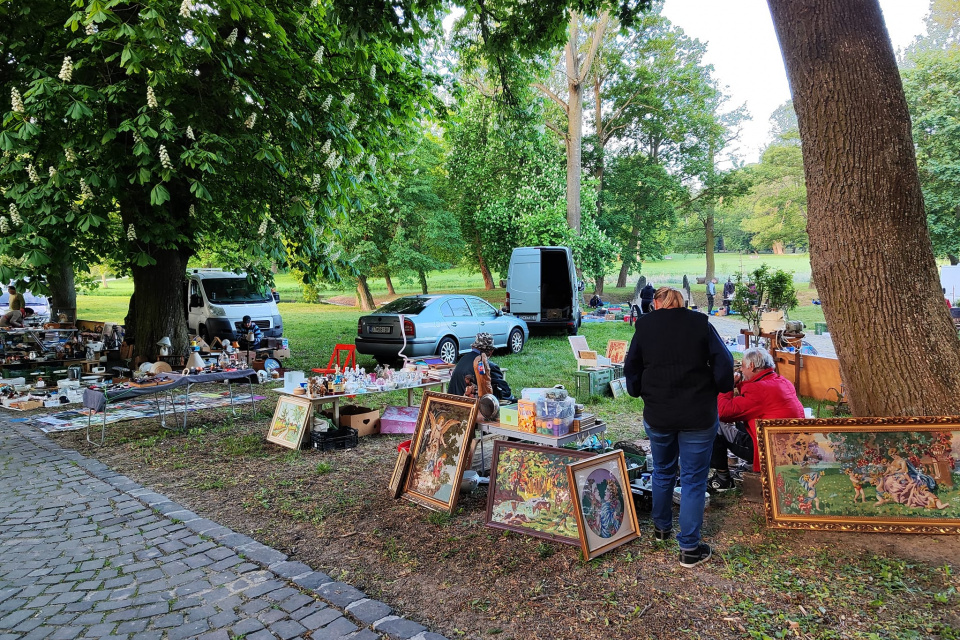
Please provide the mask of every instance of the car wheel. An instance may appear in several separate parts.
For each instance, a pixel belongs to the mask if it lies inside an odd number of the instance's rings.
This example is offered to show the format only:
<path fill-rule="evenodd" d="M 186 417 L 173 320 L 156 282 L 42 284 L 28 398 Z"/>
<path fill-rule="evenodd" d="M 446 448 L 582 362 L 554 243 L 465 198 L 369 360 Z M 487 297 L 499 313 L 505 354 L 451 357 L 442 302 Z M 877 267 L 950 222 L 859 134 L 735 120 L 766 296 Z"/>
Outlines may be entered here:
<path fill-rule="evenodd" d="M 516 326 L 511 332 L 508 339 L 508 347 L 511 353 L 516 354 L 521 352 L 524 345 L 524 338 L 523 331 Z"/>
<path fill-rule="evenodd" d="M 459 352 L 457 344 L 455 340 L 449 337 L 445 337 L 440 342 L 437 349 L 437 354 L 442 360 L 448 364 L 453 364 L 456 362 Z"/>

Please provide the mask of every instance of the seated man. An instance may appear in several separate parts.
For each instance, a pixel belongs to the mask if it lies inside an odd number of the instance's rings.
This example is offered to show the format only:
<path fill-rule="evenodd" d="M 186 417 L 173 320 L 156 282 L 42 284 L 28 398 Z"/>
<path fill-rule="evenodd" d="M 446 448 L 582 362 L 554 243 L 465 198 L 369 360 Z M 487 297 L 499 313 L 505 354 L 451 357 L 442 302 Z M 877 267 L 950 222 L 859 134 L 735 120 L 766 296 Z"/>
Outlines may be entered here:
<path fill-rule="evenodd" d="M 756 420 L 761 419 L 804 418 L 804 411 L 792 383 L 777 373 L 771 355 L 764 349 L 752 348 L 745 351 L 742 362 L 742 374 L 735 374 L 735 390 L 718 396 L 718 409 L 720 429 L 714 442 L 711 466 L 715 471 L 707 481 L 709 491 L 722 491 L 733 488 L 734 484 L 728 469 L 728 451 L 753 465 L 753 471 L 760 471 L 757 444 Z M 744 426 L 731 423 L 742 422 Z"/>
<path fill-rule="evenodd" d="M 605 306 L 602 300 L 598 294 L 594 294 L 589 302 L 589 306 L 593 308 L 598 308 Z"/>
<path fill-rule="evenodd" d="M 12 309 L 5 314 L 0 319 L 0 328 L 22 328 L 24 325 L 24 318 L 28 318 L 35 314 L 31 308 L 25 308 L 21 311 Z"/>
<path fill-rule="evenodd" d="M 471 352 L 462 358 L 452 372 L 451 379 L 448 385 L 448 393 L 455 395 L 465 395 L 469 397 L 480 397 L 487 394 L 494 394 L 499 400 L 512 399 L 512 391 L 507 383 L 499 366 L 489 360 L 494 351 L 493 339 L 490 333 L 479 333 L 471 347 Z"/>
<path fill-rule="evenodd" d="M 244 315 L 240 327 L 240 345 L 242 349 L 249 350 L 255 350 L 259 347 L 263 337 L 262 332 L 258 325 L 252 321 L 250 315 Z M 252 331 L 252 340 L 249 338 Z"/>

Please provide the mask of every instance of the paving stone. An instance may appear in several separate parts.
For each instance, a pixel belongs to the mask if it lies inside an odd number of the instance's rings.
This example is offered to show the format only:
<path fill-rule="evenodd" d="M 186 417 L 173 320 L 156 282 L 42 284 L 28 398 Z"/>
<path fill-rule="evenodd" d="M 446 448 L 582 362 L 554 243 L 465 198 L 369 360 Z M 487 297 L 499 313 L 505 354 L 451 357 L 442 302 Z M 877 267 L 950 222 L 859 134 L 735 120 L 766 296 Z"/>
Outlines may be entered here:
<path fill-rule="evenodd" d="M 399 638 L 403 640 L 409 639 L 418 634 L 427 631 L 423 625 L 401 617 L 394 617 L 392 616 L 375 625 L 374 629 L 387 635 L 392 638 Z"/>
<path fill-rule="evenodd" d="M 314 598 L 303 594 L 298 593 L 286 599 L 279 603 L 280 608 L 289 613 L 299 609 L 311 603 L 315 602 Z"/>
<path fill-rule="evenodd" d="M 339 617 L 326 626 L 314 631 L 310 637 L 314 640 L 338 640 L 343 636 L 358 630 L 358 627 L 343 617 Z"/>
<path fill-rule="evenodd" d="M 345 636 L 345 640 L 380 640 L 381 638 L 380 634 L 374 632 L 368 629 L 363 629 L 347 636 Z"/>
<path fill-rule="evenodd" d="M 345 609 L 350 615 L 366 624 L 371 624 L 391 614 L 392 612 L 391 608 L 386 604 L 376 600 L 367 599 L 353 603 Z"/>
<path fill-rule="evenodd" d="M 295 583 L 304 588 L 315 590 L 322 585 L 323 585 L 334 581 L 326 574 L 321 572 L 313 572 L 293 579 Z"/>
<path fill-rule="evenodd" d="M 337 609 L 329 608 L 317 612 L 300 620 L 300 623 L 309 629 L 314 630 L 324 626 L 343 616 Z"/>
<path fill-rule="evenodd" d="M 364 593 L 349 585 L 339 582 L 334 582 L 322 586 L 316 590 L 317 594 L 325 600 L 338 607 L 345 607 L 353 603 L 366 597 Z"/>
<path fill-rule="evenodd" d="M 183 625 L 183 616 L 178 613 L 172 613 L 162 616 L 161 616 L 153 621 L 153 627 L 158 629 Z"/>
<path fill-rule="evenodd" d="M 191 622 L 181 625 L 175 629 L 168 630 L 168 640 L 182 640 L 190 637 L 194 637 L 206 631 L 210 628 L 206 619 Z"/>
<path fill-rule="evenodd" d="M 231 629 L 234 635 L 241 636 L 252 633 L 261 629 L 263 629 L 263 624 L 254 618 L 246 618 L 235 624 Z"/>

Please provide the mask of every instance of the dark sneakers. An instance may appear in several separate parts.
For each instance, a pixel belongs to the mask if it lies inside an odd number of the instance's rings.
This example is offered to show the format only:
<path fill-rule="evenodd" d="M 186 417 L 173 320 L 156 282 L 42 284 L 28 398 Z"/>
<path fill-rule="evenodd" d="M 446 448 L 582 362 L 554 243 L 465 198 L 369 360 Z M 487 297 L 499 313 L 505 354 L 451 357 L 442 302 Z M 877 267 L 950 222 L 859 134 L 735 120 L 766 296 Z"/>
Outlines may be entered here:
<path fill-rule="evenodd" d="M 657 541 L 664 541 L 669 540 L 672 536 L 672 529 L 661 530 L 654 526 L 654 536 Z"/>
<path fill-rule="evenodd" d="M 717 473 L 712 473 L 707 479 L 707 490 L 711 493 L 715 493 L 727 491 L 735 488 L 735 484 L 733 478 L 729 476 L 725 479 L 721 478 Z"/>
<path fill-rule="evenodd" d="M 711 546 L 705 543 L 700 543 L 697 549 L 691 550 L 680 550 L 679 557 L 680 565 L 686 568 L 691 568 L 708 560 L 712 555 L 712 550 Z"/>

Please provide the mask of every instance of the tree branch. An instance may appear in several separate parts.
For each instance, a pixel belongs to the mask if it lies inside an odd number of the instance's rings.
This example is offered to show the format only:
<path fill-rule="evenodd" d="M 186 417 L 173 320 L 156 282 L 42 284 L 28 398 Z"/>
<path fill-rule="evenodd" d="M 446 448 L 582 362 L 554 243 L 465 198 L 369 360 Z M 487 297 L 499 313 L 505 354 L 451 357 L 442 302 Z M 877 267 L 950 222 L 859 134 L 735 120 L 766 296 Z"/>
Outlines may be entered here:
<path fill-rule="evenodd" d="M 600 16 L 595 26 L 590 47 L 583 63 L 581 72 L 575 75 L 576 79 L 576 84 L 581 85 L 589 74 L 590 68 L 595 58 L 597 51 L 602 40 L 608 24 L 610 16 L 609 11 L 604 11 Z"/>
<path fill-rule="evenodd" d="M 562 108 L 565 114 L 569 114 L 569 108 L 566 102 L 546 86 L 540 83 L 535 83 L 531 85 L 541 91 L 544 95 L 552 100 Z"/>
<path fill-rule="evenodd" d="M 550 129 L 556 133 L 565 140 L 567 139 L 567 134 L 558 127 L 549 121 L 545 121 L 545 126 Z"/>

